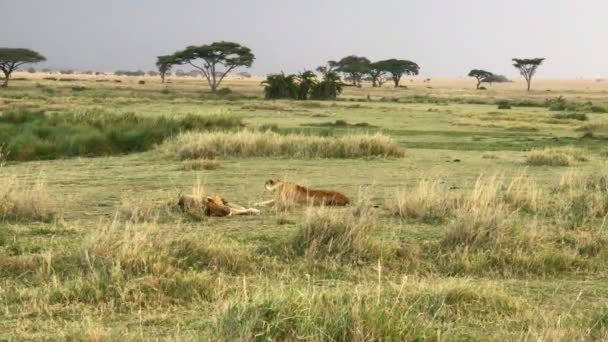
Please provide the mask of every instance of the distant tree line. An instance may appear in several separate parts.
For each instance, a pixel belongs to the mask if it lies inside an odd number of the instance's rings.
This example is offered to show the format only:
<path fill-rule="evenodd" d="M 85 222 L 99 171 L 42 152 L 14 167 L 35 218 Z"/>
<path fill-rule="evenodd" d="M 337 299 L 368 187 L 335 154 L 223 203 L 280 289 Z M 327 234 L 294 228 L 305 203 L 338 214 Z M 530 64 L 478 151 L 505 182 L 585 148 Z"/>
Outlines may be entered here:
<path fill-rule="evenodd" d="M 368 58 L 354 55 L 349 55 L 337 61 L 329 61 L 327 65 L 317 69 L 321 76 L 321 80 L 317 80 L 317 74 L 311 71 L 305 71 L 297 75 L 272 74 L 265 81 L 265 97 L 270 98 L 294 98 L 298 99 L 317 98 L 334 98 L 339 95 L 345 85 L 342 81 L 341 76 L 354 86 L 360 87 L 364 80 L 371 82 L 373 87 L 381 87 L 387 80 L 392 80 L 395 87 L 399 87 L 403 75 L 419 75 L 420 67 L 417 63 L 403 59 L 389 59 L 372 62 Z M 211 91 L 216 92 L 226 76 L 235 69 L 241 67 L 250 68 L 256 57 L 249 48 L 233 42 L 221 41 L 205 45 L 189 46 L 170 55 L 158 56 L 156 63 L 158 71 L 138 71 L 118 70 L 113 74 L 121 76 L 160 76 L 163 83 L 174 65 L 189 65 L 195 69 L 186 74 L 180 70 L 176 71 L 176 75 L 202 76 L 206 79 Z M 0 48 L 0 70 L 4 75 L 1 87 L 7 87 L 12 73 L 22 65 L 46 61 L 45 57 L 33 50 L 21 48 Z M 545 58 L 512 58 L 513 64 L 527 83 L 527 90 L 530 91 L 532 79 Z M 509 82 L 507 78 L 482 69 L 472 69 L 467 76 L 476 78 L 478 90 L 483 83 Z M 61 74 L 73 74 L 74 70 L 60 70 Z M 249 78 L 251 74 L 240 71 L 239 76 Z M 29 67 L 28 72 L 35 73 L 35 68 Z M 83 73 L 92 75 L 94 71 L 86 71 Z M 50 72 L 50 69 L 42 69 L 43 72 Z"/>

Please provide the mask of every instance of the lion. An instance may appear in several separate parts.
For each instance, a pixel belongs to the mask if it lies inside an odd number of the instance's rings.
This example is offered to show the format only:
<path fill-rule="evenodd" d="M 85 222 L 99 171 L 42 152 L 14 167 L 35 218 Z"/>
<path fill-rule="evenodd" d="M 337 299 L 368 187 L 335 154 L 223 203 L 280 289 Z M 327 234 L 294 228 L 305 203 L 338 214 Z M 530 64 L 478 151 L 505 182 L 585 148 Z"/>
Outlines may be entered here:
<path fill-rule="evenodd" d="M 282 203 L 293 203 L 317 205 L 332 206 L 345 206 L 351 203 L 349 198 L 343 194 L 339 192 L 331 190 L 326 190 L 310 189 L 301 185 L 294 183 L 271 179 L 265 182 L 265 191 L 268 191 L 277 195 L 277 199 Z M 255 204 L 254 206 L 264 206 L 276 203 L 276 199 Z"/>
<path fill-rule="evenodd" d="M 201 198 L 191 195 L 181 195 L 178 201 L 178 206 L 185 212 L 190 212 L 201 207 L 205 216 L 214 217 L 224 217 L 236 215 L 256 215 L 260 213 L 259 210 L 252 208 L 245 208 L 239 205 L 227 201 L 219 196 L 206 196 L 205 198 Z"/>

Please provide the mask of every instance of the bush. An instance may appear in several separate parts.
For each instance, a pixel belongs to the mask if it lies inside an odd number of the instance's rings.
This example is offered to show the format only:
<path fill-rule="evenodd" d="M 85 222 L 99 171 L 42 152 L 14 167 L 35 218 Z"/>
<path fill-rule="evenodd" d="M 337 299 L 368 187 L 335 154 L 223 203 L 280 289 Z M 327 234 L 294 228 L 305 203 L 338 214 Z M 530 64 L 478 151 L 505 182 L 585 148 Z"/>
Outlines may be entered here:
<path fill-rule="evenodd" d="M 222 97 L 227 96 L 233 94 L 233 91 L 229 88 L 227 86 L 216 91 L 216 95 Z"/>
<path fill-rule="evenodd" d="M 552 111 L 563 111 L 567 109 L 567 101 L 561 95 L 560 97 L 553 99 L 547 99 L 545 102 L 546 107 L 547 107 Z"/>
<path fill-rule="evenodd" d="M 148 150 L 165 139 L 183 131 L 196 130 L 223 129 L 243 126 L 240 118 L 220 116 L 201 116 L 189 115 L 179 119 L 163 117 L 145 118 L 131 114 L 113 115 L 101 113 L 65 114 L 47 114 L 43 111 L 22 111 L 7 112 L 0 116 L 0 141 L 5 142 L 7 159 L 20 161 L 40 159 L 52 159 L 76 156 L 95 156 L 130 153 Z"/>
<path fill-rule="evenodd" d="M 264 85 L 264 94 L 266 99 L 297 99 L 299 90 L 298 91 L 299 86 L 296 82 L 296 75 L 286 75 L 283 73 L 280 74 L 272 74 L 267 76 L 266 80 L 261 83 Z"/>
<path fill-rule="evenodd" d="M 593 113 L 608 113 L 608 109 L 605 107 L 594 105 L 592 105 L 589 110 Z"/>
<path fill-rule="evenodd" d="M 507 109 L 511 109 L 512 108 L 510 102 L 506 100 L 502 100 L 495 103 L 498 105 L 498 109 L 503 109 L 503 110 Z"/>
<path fill-rule="evenodd" d="M 264 132 L 254 131 L 243 131 L 236 133 L 181 133 L 177 138 L 167 142 L 161 148 L 168 156 L 178 156 L 182 159 L 198 159 L 210 156 L 233 157 L 278 157 L 301 158 L 355 158 L 375 156 L 382 157 L 402 157 L 404 153 L 397 143 L 391 138 L 382 134 L 366 135 L 351 135 L 334 138 L 330 137 L 308 136 L 300 134 L 292 134 L 282 135 L 269 131 Z"/>
<path fill-rule="evenodd" d="M 145 81 L 144 80 L 140 80 L 139 79 L 138 84 L 143 85 L 145 84 Z"/>

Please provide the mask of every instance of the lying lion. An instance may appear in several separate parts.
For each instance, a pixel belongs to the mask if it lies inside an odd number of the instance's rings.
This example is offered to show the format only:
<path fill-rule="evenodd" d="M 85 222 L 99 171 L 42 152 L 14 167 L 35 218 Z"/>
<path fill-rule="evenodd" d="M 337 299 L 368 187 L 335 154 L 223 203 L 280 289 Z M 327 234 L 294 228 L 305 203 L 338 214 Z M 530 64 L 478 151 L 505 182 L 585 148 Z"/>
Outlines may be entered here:
<path fill-rule="evenodd" d="M 182 211 L 187 212 L 200 208 L 202 208 L 205 216 L 216 217 L 224 217 L 236 215 L 256 215 L 260 213 L 259 210 L 252 208 L 245 208 L 239 205 L 229 202 L 218 196 L 208 196 L 204 198 L 201 198 L 190 195 L 181 195 L 178 201 L 178 205 Z"/>
<path fill-rule="evenodd" d="M 298 184 L 276 180 L 268 180 L 265 184 L 265 190 L 276 194 L 279 201 L 283 203 L 292 203 L 318 205 L 333 206 L 345 206 L 350 204 L 350 199 L 343 194 L 339 192 L 331 190 L 322 190 L 310 189 Z M 255 206 L 262 206 L 274 204 L 276 199 L 255 204 Z"/>

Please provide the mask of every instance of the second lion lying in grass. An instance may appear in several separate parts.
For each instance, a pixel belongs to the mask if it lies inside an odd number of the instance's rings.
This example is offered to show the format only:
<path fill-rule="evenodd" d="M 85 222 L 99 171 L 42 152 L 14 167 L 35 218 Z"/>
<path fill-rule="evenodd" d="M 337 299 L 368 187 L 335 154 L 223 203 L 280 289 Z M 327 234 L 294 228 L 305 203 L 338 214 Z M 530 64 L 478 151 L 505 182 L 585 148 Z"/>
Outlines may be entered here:
<path fill-rule="evenodd" d="M 256 215 L 260 213 L 259 210 L 252 208 L 245 208 L 239 205 L 229 202 L 218 196 L 207 196 L 203 198 L 199 198 L 191 195 L 181 195 L 178 201 L 178 206 L 185 212 L 190 212 L 194 210 L 202 209 L 205 216 L 216 217 L 223 217 L 237 215 Z"/>
<path fill-rule="evenodd" d="M 268 180 L 265 184 L 265 190 L 276 194 L 277 198 L 276 199 L 255 204 L 255 206 L 264 206 L 274 204 L 278 201 L 281 205 L 290 204 L 322 205 L 327 206 L 345 206 L 350 204 L 350 199 L 342 193 L 331 190 L 323 190 L 311 189 L 295 183 L 280 181 L 282 180 Z"/>

